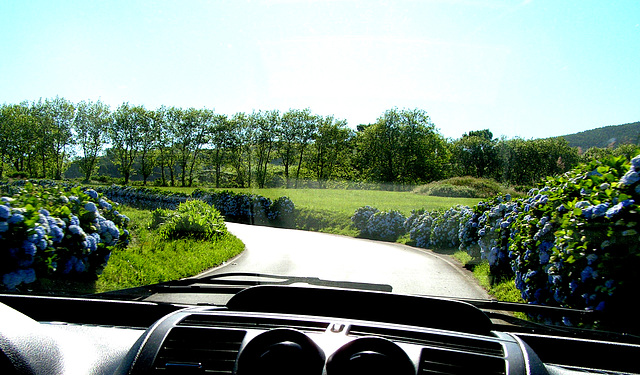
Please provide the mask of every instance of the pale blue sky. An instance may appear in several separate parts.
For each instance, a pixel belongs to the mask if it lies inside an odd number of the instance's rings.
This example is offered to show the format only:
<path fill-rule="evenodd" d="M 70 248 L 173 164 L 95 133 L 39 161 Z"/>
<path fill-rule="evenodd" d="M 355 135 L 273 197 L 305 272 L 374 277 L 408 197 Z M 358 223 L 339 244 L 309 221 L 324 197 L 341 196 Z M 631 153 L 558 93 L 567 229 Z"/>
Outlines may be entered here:
<path fill-rule="evenodd" d="M 266 0 L 198 1 L 38 1 L 0 0 L 0 103 L 14 103 L 61 96 L 75 102 L 100 99 L 115 108 L 124 101 L 154 109 L 159 106 L 206 107 L 227 115 L 264 109 L 310 108 L 314 113 L 346 119 L 350 126 L 372 122 L 391 107 L 425 109 L 445 137 L 457 138 L 469 130 L 489 128 L 497 136 L 535 138 L 567 134 L 603 126 L 640 121 L 640 1 L 487 0 L 361 1 Z"/>

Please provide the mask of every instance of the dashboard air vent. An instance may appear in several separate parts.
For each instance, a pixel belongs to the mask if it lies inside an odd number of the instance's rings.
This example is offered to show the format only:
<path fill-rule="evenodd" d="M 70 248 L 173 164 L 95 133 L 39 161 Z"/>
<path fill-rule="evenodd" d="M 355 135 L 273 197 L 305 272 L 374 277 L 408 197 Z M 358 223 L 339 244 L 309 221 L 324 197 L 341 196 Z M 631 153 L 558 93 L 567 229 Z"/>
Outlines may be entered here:
<path fill-rule="evenodd" d="M 440 334 L 385 328 L 361 326 L 353 325 L 349 331 L 349 335 L 356 336 L 375 336 L 382 337 L 395 342 L 403 342 L 436 348 L 455 350 L 471 353 L 496 356 L 500 357 L 504 356 L 503 346 L 500 343 L 487 340 L 476 339 Z"/>
<path fill-rule="evenodd" d="M 502 358 L 455 351 L 426 348 L 422 350 L 418 374 L 423 375 L 435 374 L 442 375 L 481 374 L 496 375 L 506 375 L 506 361 Z"/>
<path fill-rule="evenodd" d="M 207 315 L 193 314 L 181 321 L 178 325 L 185 326 L 210 327 L 245 329 L 261 329 L 290 328 L 305 332 L 325 332 L 329 326 L 329 322 L 303 320 L 280 318 L 250 317 L 227 315 Z"/>
<path fill-rule="evenodd" d="M 155 373 L 187 373 L 191 371 L 199 373 L 205 373 L 215 375 L 232 374 L 241 344 L 245 335 L 245 331 L 198 328 L 177 327 L 172 329 L 163 343 L 154 362 Z"/>

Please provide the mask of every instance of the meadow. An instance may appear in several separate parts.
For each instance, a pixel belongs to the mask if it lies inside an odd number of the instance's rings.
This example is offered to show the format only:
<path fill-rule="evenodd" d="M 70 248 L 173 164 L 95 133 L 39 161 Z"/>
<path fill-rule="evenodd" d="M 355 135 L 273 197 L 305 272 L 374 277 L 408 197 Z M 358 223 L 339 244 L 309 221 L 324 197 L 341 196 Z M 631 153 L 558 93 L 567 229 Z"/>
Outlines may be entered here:
<path fill-rule="evenodd" d="M 368 205 L 383 211 L 397 210 L 406 216 L 410 215 L 412 210 L 424 209 L 429 211 L 436 210 L 445 210 L 456 205 L 473 206 L 479 202 L 481 198 L 460 198 L 428 196 L 408 191 L 367 190 L 335 189 L 311 189 L 307 188 L 299 189 L 271 188 L 260 189 L 242 188 L 210 190 L 228 190 L 238 193 L 244 193 L 260 195 L 274 200 L 282 196 L 288 196 L 294 203 L 296 208 L 295 223 L 295 228 L 299 229 L 346 235 L 355 237 L 359 233 L 351 224 L 351 217 L 357 209 Z M 160 190 L 190 194 L 197 188 L 179 187 L 164 187 Z"/>

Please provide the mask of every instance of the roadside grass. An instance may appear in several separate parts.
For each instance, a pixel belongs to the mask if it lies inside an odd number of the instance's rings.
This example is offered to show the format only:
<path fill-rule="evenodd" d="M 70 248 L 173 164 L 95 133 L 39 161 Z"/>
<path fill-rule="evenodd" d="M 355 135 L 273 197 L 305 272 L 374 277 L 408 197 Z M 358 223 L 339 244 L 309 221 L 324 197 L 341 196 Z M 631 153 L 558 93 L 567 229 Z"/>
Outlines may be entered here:
<path fill-rule="evenodd" d="M 95 292 L 101 292 L 162 282 L 192 276 L 221 264 L 244 250 L 244 244 L 237 238 L 229 233 L 214 241 L 206 241 L 193 239 L 165 240 L 161 239 L 157 231 L 149 229 L 151 218 L 151 211 L 133 209 L 124 205 L 120 207 L 120 212 L 128 216 L 131 220 L 132 225 L 129 229 L 131 234 L 131 241 L 127 249 L 118 249 L 113 251 L 108 264 L 96 282 Z"/>
<path fill-rule="evenodd" d="M 494 298 L 499 301 L 521 303 L 527 303 L 522 299 L 520 291 L 516 287 L 513 279 L 509 279 L 494 281 L 490 273 L 490 268 L 487 261 L 483 261 L 479 262 L 464 251 L 455 251 L 452 256 L 463 264 L 464 267 L 472 270 L 474 276 L 482 287 Z M 513 315 L 522 319 L 530 319 L 525 313 L 514 312 Z"/>

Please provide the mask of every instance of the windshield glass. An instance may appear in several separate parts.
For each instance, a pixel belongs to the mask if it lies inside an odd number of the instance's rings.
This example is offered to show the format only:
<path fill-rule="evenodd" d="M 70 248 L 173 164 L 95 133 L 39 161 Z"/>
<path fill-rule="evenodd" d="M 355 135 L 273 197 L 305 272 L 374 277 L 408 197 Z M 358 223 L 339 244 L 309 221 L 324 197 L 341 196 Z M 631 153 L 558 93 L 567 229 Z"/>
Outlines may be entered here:
<path fill-rule="evenodd" d="M 629 329 L 635 320 L 630 308 L 638 284 L 639 247 L 640 161 L 638 153 L 640 78 L 640 6 L 637 2 L 467 1 L 295 1 L 145 2 L 90 3 L 33 1 L 0 4 L 0 27 L 5 35 L 0 70 L 0 290 L 12 293 L 67 295 L 95 294 L 188 278 L 234 273 L 244 281 L 251 272 L 344 282 L 344 287 L 390 286 L 395 293 L 501 301 L 593 311 L 598 314 L 599 328 Z M 582 322 L 569 315 L 546 320 L 524 315 L 528 319 L 580 327 Z M 294 283 L 313 283 L 311 279 L 294 279 Z"/>

